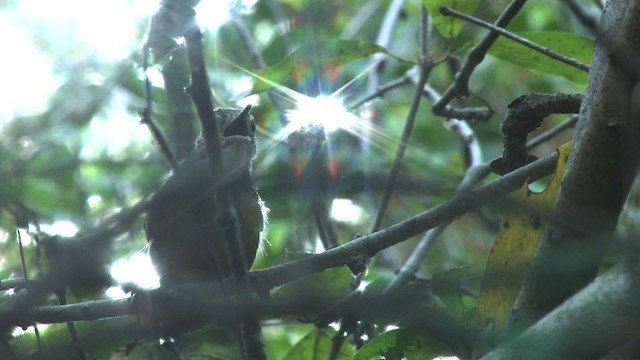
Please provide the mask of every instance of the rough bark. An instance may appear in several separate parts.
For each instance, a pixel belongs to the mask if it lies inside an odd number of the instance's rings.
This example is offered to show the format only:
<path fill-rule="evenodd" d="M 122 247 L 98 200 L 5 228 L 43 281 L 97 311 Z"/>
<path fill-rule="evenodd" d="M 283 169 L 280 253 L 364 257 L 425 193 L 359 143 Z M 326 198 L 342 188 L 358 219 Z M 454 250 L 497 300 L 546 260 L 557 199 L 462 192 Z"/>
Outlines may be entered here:
<path fill-rule="evenodd" d="M 604 355 L 611 349 L 620 346 L 637 337 L 637 325 L 640 320 L 640 304 L 637 300 L 640 295 L 640 275 L 637 258 L 618 265 L 610 270 L 528 329 L 515 339 L 501 346 L 482 358 L 482 360 L 523 359 L 596 359 Z"/>
<path fill-rule="evenodd" d="M 637 83 L 637 71 L 629 66 L 633 61 L 628 55 L 640 53 L 640 3 L 632 0 L 608 1 L 602 17 L 601 30 L 596 40 L 593 60 L 590 70 L 589 82 L 582 105 L 573 145 L 551 220 L 552 224 L 547 228 L 531 268 L 512 313 L 512 329 L 517 331 L 526 327 L 546 314 L 593 280 L 603 259 L 637 169 L 638 159 L 638 112 L 634 110 L 634 89 Z"/>

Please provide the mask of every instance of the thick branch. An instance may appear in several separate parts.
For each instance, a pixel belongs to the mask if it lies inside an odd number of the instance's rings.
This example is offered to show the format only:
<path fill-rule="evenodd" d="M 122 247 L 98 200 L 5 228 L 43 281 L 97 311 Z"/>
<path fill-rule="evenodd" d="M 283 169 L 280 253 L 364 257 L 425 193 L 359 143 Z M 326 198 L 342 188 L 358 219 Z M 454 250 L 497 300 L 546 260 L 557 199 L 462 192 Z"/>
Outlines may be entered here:
<path fill-rule="evenodd" d="M 619 264 L 597 279 L 590 285 L 568 300 L 512 341 L 506 343 L 485 356 L 481 360 L 516 359 L 595 359 L 637 337 L 637 324 L 640 319 L 640 304 L 637 300 L 640 296 L 640 279 L 637 259 Z"/>
<path fill-rule="evenodd" d="M 534 94 L 523 95 L 516 98 L 508 105 L 508 111 L 505 119 L 502 124 L 503 140 L 504 146 L 503 157 L 495 161 L 491 164 L 493 170 L 500 174 L 506 173 L 527 163 L 529 158 L 527 151 L 526 140 L 529 133 L 537 129 L 545 118 L 551 114 L 557 114 L 578 113 L 580 109 L 582 99 L 582 95 L 570 95 L 561 93 L 557 94 L 546 94 L 532 93 Z"/>
<path fill-rule="evenodd" d="M 513 311 L 516 329 L 538 319 L 590 282 L 595 275 L 606 252 L 607 242 L 616 225 L 618 218 L 636 172 L 640 153 L 638 146 L 638 112 L 633 109 L 633 92 L 637 82 L 638 74 L 612 60 L 611 49 L 623 49 L 640 53 L 640 24 L 636 21 L 640 14 L 640 3 L 632 1 L 611 1 L 603 14 L 602 32 L 597 40 L 587 89 L 582 105 L 573 146 L 553 214 L 554 222 L 546 231 L 537 254 Z"/>

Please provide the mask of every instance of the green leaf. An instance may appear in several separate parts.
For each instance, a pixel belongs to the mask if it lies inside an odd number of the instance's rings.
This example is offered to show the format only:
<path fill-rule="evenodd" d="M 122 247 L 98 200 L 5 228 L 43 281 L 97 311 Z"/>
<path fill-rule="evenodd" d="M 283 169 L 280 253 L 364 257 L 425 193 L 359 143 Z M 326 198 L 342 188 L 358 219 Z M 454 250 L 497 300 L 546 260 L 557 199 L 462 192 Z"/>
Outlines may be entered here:
<path fill-rule="evenodd" d="M 75 189 L 65 177 L 61 175 L 53 179 L 36 178 L 34 177 L 21 179 L 19 185 L 15 187 L 18 188 L 19 198 L 27 207 L 48 214 L 53 214 L 78 215 L 82 213 L 82 200 Z"/>
<path fill-rule="evenodd" d="M 444 313 L 459 319 L 463 314 L 465 310 L 462 300 L 462 294 L 460 290 L 460 276 L 466 272 L 468 268 L 464 267 L 459 267 L 434 273 L 432 277 L 432 285 L 434 294 L 438 296 L 446 306 Z"/>
<path fill-rule="evenodd" d="M 376 44 L 359 41 L 345 40 L 339 40 L 319 43 L 312 43 L 302 46 L 278 63 L 261 71 L 257 72 L 256 76 L 257 80 L 254 84 L 251 94 L 262 92 L 271 88 L 276 84 L 282 85 L 285 80 L 289 79 L 293 79 L 299 82 L 301 78 L 306 72 L 318 69 L 328 72 L 335 71 L 336 67 L 346 64 L 358 59 L 380 52 L 388 54 L 386 49 Z"/>
<path fill-rule="evenodd" d="M 305 3 L 304 1 L 300 0 L 280 0 L 280 1 L 283 5 L 287 5 L 291 7 L 293 9 L 298 11 L 304 7 Z"/>
<path fill-rule="evenodd" d="M 364 360 L 377 359 L 381 356 L 387 359 L 431 359 L 442 355 L 451 354 L 452 352 L 448 347 L 439 341 L 427 336 L 423 332 L 411 329 L 395 329 L 382 334 L 374 338 L 359 350 L 352 359 L 355 360 Z"/>
<path fill-rule="evenodd" d="M 324 306 L 329 306 L 351 294 L 353 290 L 353 276 L 350 270 L 344 266 L 339 268 L 334 268 L 294 281 L 276 289 L 271 292 L 272 299 L 276 301 L 288 301 L 292 299 L 298 299 L 302 296 L 308 299 L 311 299 L 318 304 L 323 304 L 325 305 L 303 307 L 299 312 L 294 315 L 300 317 L 316 317 Z"/>
<path fill-rule="evenodd" d="M 538 72 L 553 75 L 561 76 L 577 84 L 586 85 L 588 76 L 588 73 L 549 57 L 545 55 L 506 38 L 500 36 L 490 49 L 488 54 L 516 65 L 522 67 Z M 544 32 L 519 32 L 517 34 L 533 42 L 562 54 L 573 58 L 586 64 L 590 64 L 593 53 L 593 40 L 568 32 L 546 31 Z"/>
<path fill-rule="evenodd" d="M 308 297 L 324 299 L 339 299 L 349 294 L 352 290 L 353 275 L 349 269 L 345 267 L 339 267 L 326 270 L 322 272 L 295 281 L 274 290 L 271 295 L 274 300 L 280 299 L 295 298 L 303 294 Z"/>
<path fill-rule="evenodd" d="M 462 13 L 470 14 L 475 9 L 479 1 L 477 0 L 423 0 L 424 3 L 433 21 L 433 25 L 443 37 L 451 39 L 456 37 L 459 33 L 464 23 L 462 20 L 449 16 L 444 16 L 440 13 L 439 8 L 445 6 Z"/>
<path fill-rule="evenodd" d="M 281 360 L 323 360 L 328 359 L 332 346 L 332 338 L 336 332 L 331 329 L 314 329 L 296 344 L 291 349 L 287 355 Z M 351 360 L 354 356 L 354 350 L 351 344 L 347 341 L 344 341 L 336 360 Z"/>

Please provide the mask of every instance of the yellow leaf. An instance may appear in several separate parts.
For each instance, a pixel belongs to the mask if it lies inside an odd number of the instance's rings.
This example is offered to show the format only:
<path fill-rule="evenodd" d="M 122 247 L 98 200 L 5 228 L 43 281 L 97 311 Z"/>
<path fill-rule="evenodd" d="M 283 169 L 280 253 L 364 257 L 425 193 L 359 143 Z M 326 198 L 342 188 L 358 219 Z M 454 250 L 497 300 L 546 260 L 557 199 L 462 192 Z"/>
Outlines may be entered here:
<path fill-rule="evenodd" d="M 493 338 L 500 336 L 506 327 L 511 309 L 515 301 L 530 264 L 536 252 L 540 239 L 544 232 L 547 217 L 555 202 L 560 185 L 571 143 L 567 142 L 557 149 L 559 156 L 554 175 L 545 189 L 539 193 L 532 192 L 526 183 L 521 188 L 517 205 L 506 216 L 498 232 L 487 262 L 477 307 L 477 324 L 479 330 L 491 326 Z"/>

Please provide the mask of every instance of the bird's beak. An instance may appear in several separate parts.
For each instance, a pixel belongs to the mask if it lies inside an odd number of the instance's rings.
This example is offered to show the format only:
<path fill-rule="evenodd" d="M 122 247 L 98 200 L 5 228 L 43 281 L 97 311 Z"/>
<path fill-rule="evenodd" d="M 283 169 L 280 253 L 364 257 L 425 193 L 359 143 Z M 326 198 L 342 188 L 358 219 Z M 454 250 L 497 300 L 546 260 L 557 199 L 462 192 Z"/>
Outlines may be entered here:
<path fill-rule="evenodd" d="M 252 117 L 250 113 L 252 106 L 248 104 L 231 122 L 223 131 L 223 136 L 228 137 L 233 135 L 237 135 L 246 136 L 252 138 L 253 136 L 253 127 L 251 123 L 253 121 Z"/>

